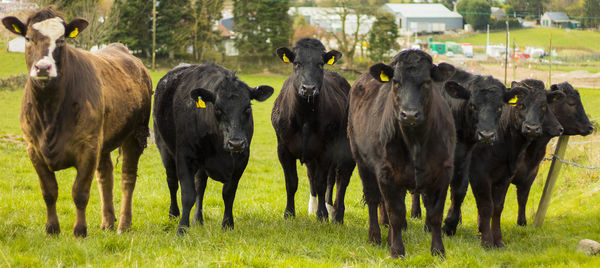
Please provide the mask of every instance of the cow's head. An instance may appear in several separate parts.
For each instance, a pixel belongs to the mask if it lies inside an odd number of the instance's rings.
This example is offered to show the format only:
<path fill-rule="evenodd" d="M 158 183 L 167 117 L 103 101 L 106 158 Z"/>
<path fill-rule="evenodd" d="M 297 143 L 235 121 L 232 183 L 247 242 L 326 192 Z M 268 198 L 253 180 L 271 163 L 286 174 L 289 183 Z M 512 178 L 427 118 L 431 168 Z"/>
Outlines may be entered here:
<path fill-rule="evenodd" d="M 318 39 L 304 38 L 296 42 L 293 51 L 285 47 L 278 48 L 276 52 L 278 57 L 285 63 L 293 63 L 292 81 L 297 95 L 310 101 L 310 99 L 318 96 L 320 92 L 324 77 L 324 64 L 334 65 L 342 56 L 341 52 L 334 50 L 326 52 L 323 44 Z"/>
<path fill-rule="evenodd" d="M 10 31 L 26 38 L 26 44 L 25 55 L 30 78 L 40 83 L 47 82 L 58 77 L 60 73 L 61 64 L 66 46 L 65 38 L 74 38 L 87 27 L 88 23 L 85 19 L 74 19 L 67 24 L 64 20 L 62 15 L 57 12 L 51 7 L 47 7 L 29 17 L 26 24 L 22 23 L 17 17 L 6 17 L 2 19 L 3 25 Z"/>
<path fill-rule="evenodd" d="M 513 98 L 508 101 L 509 105 L 513 107 L 512 111 L 517 115 L 513 119 L 520 125 L 521 133 L 530 138 L 535 138 L 542 134 L 543 129 L 549 133 L 562 133 L 562 127 L 558 124 L 553 123 L 553 116 L 549 109 L 548 105 L 562 100 L 565 96 L 562 92 L 554 91 L 545 91 L 543 82 L 537 80 L 527 79 L 520 82 L 512 82 L 511 87 L 516 93 Z M 546 116 L 548 120 L 546 121 Z"/>
<path fill-rule="evenodd" d="M 223 137 L 223 146 L 224 150 L 235 153 L 245 152 L 249 147 L 253 132 L 253 120 L 252 115 L 251 100 L 263 101 L 269 98 L 273 93 L 273 88 L 269 86 L 260 86 L 252 88 L 239 80 L 233 74 L 229 74 L 226 78 L 216 82 L 215 90 L 209 90 L 202 88 L 193 89 L 190 93 L 191 99 L 196 103 L 196 107 L 204 112 L 212 113 L 217 126 L 219 135 Z"/>
<path fill-rule="evenodd" d="M 433 81 L 441 82 L 451 77 L 455 73 L 455 68 L 451 65 L 446 63 L 442 63 L 438 65 L 433 64 L 431 56 L 424 52 L 419 50 L 405 50 L 396 55 L 390 65 L 379 63 L 371 66 L 369 72 L 378 81 L 384 83 L 390 83 L 394 97 L 393 101 L 395 106 L 396 116 L 403 126 L 414 126 L 419 124 L 424 121 L 424 112 L 430 101 L 433 93 Z M 462 94 L 466 94 L 463 89 L 455 92 L 449 92 L 450 96 L 457 97 Z"/>
<path fill-rule="evenodd" d="M 551 91 L 559 91 L 565 94 L 567 96 L 562 101 L 551 103 L 550 109 L 564 128 L 564 135 L 590 135 L 593 131 L 593 127 L 586 114 L 580 98 L 579 92 L 575 89 L 567 82 L 564 82 L 559 84 L 553 84 L 551 87 Z"/>
<path fill-rule="evenodd" d="M 476 141 L 491 144 L 497 139 L 497 130 L 502 111 L 503 105 L 514 96 L 515 92 L 511 90 L 507 90 L 505 86 L 499 81 L 490 76 L 477 76 L 462 85 L 454 81 L 447 81 L 444 86 L 447 92 L 465 90 L 470 94 L 461 94 L 466 101 L 463 108 L 467 110 L 465 119 L 470 124 L 473 131 L 473 137 Z"/>

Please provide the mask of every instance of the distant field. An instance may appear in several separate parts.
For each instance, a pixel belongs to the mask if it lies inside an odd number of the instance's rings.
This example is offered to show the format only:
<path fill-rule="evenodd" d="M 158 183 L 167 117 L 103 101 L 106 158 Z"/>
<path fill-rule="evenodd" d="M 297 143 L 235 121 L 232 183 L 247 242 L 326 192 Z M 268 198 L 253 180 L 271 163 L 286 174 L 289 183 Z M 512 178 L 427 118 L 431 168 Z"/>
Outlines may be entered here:
<path fill-rule="evenodd" d="M 523 29 L 510 30 L 510 40 L 511 46 L 513 38 L 516 42 L 517 46 L 521 47 L 525 46 L 548 47 L 549 43 L 550 35 L 552 35 L 552 43 L 553 47 L 587 49 L 596 51 L 600 51 L 600 32 L 544 28 L 527 28 Z M 434 40 L 441 39 L 445 41 L 450 39 L 457 42 L 471 43 L 476 46 L 485 46 L 487 37 L 485 32 L 474 35 L 457 36 L 439 36 L 439 39 L 434 36 Z M 490 32 L 490 43 L 506 43 L 506 34 L 504 31 Z"/>

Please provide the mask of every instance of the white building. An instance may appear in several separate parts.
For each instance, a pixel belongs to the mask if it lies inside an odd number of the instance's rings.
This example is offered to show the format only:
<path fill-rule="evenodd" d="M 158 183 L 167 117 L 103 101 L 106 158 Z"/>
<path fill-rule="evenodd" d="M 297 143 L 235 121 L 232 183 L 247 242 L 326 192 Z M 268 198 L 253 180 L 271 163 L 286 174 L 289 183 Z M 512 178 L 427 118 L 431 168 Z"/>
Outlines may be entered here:
<path fill-rule="evenodd" d="M 308 7 L 291 7 L 288 12 L 289 16 L 301 15 L 305 17 L 310 25 L 322 28 L 329 32 L 340 32 L 342 28 L 342 24 L 339 13 L 341 13 L 342 9 L 338 7 L 330 8 Z M 373 16 L 362 15 L 360 18 L 360 26 L 357 32 L 361 35 L 367 34 L 370 30 L 375 19 Z M 350 14 L 347 18 L 345 24 L 346 34 L 355 33 L 356 29 L 357 18 L 356 14 Z"/>
<path fill-rule="evenodd" d="M 441 4 L 386 4 L 380 9 L 392 13 L 396 17 L 398 25 L 399 25 L 401 34 L 427 32 L 442 32 L 453 29 L 463 29 L 463 17 L 456 12 L 451 11 Z"/>

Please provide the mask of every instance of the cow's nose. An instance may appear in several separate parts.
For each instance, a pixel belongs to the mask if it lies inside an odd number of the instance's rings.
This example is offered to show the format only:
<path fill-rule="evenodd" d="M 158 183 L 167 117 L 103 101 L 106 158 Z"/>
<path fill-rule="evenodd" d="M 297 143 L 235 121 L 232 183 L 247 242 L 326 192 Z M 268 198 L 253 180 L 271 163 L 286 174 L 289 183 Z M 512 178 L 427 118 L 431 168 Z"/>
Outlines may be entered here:
<path fill-rule="evenodd" d="M 43 73 L 47 73 L 51 70 L 52 66 L 50 63 L 42 62 L 38 62 L 35 66 L 36 72 L 40 73 L 39 74 Z"/>
<path fill-rule="evenodd" d="M 301 92 L 303 96 L 305 96 L 309 97 L 314 95 L 315 90 L 316 86 L 314 85 L 309 85 L 303 84 L 301 87 Z"/>
<path fill-rule="evenodd" d="M 541 130 L 541 127 L 539 125 L 535 125 L 525 124 L 525 129 L 528 134 L 539 134 Z"/>
<path fill-rule="evenodd" d="M 409 123 L 413 123 L 419 119 L 420 115 L 420 113 L 416 110 L 402 110 L 400 113 L 401 120 L 406 122 Z"/>
<path fill-rule="evenodd" d="M 479 141 L 490 142 L 491 142 L 495 141 L 496 137 L 496 132 L 494 131 L 483 131 L 483 130 L 477 132 L 477 137 Z"/>
<path fill-rule="evenodd" d="M 232 151 L 240 151 L 244 149 L 246 144 L 246 140 L 244 139 L 232 139 L 228 141 L 228 143 L 229 149 Z"/>

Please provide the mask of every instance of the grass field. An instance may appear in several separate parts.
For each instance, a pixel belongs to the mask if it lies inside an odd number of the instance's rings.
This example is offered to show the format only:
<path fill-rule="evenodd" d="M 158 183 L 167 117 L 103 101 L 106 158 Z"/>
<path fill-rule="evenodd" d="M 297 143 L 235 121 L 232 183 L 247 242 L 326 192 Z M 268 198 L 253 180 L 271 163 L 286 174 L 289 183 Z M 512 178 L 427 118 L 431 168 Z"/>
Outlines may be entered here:
<path fill-rule="evenodd" d="M 485 250 L 481 247 L 476 228 L 476 210 L 472 194 L 467 195 L 463 212 L 463 221 L 455 237 L 444 237 L 447 258 L 432 257 L 429 252 L 430 235 L 423 231 L 424 220 L 408 219 L 409 227 L 403 234 L 407 254 L 405 259 L 389 259 L 389 247 L 370 244 L 367 238 L 367 210 L 362 201 L 362 187 L 356 171 L 351 180 L 346 199 L 345 225 L 318 223 L 314 216 L 307 216 L 308 185 L 303 166 L 299 168 L 300 184 L 296 198 L 297 217 L 292 220 L 283 220 L 286 196 L 283 174 L 276 155 L 276 138 L 270 123 L 270 113 L 275 95 L 263 103 L 254 102 L 255 133 L 251 146 L 250 162 L 241 180 L 234 205 L 235 231 L 223 231 L 220 226 L 223 210 L 220 183 L 209 180 L 204 203 L 205 225 L 192 227 L 185 237 L 176 236 L 177 220 L 168 220 L 169 196 L 162 165 L 155 145 L 151 143 L 141 158 L 138 181 L 134 197 L 133 226 L 131 231 L 120 235 L 113 231 L 102 231 L 99 227 L 101 221 L 99 197 L 95 180 L 88 208 L 88 238 L 77 239 L 71 234 L 76 212 L 69 192 L 76 172 L 72 169 L 58 172 L 59 192 L 57 207 L 62 233 L 57 237 L 48 237 L 44 231 L 46 211 L 36 175 L 26 154 L 24 144 L 13 136 L 20 135 L 18 113 L 23 90 L 0 92 L 0 205 L 0 266 L 102 266 L 106 267 L 139 266 L 256 266 L 261 267 L 284 266 L 450 266 L 454 267 L 477 266 L 483 267 L 496 266 L 600 266 L 600 259 L 575 252 L 575 246 L 580 239 L 600 240 L 600 172 L 564 166 L 544 226 L 540 228 L 516 226 L 516 201 L 514 188 L 510 189 L 503 216 L 504 249 Z M 599 165 L 600 145 L 589 143 L 578 145 L 570 145 L 566 159 L 588 165 Z M 545 161 L 533 186 L 527 211 L 528 221 L 532 222 L 549 164 Z M 600 90 L 581 90 L 583 102 L 591 118 L 600 117 Z M 240 75 L 251 86 L 265 84 L 273 86 L 277 93 L 283 82 L 283 77 L 272 77 Z M 600 140 L 599 134 L 584 138 L 576 137 L 570 141 Z M 120 189 L 115 189 L 115 207 L 120 205 Z M 116 169 L 115 185 L 120 185 L 120 163 Z M 164 72 L 152 72 L 155 84 Z"/>

